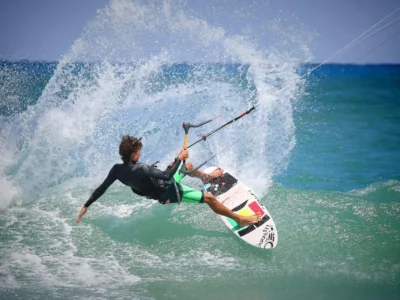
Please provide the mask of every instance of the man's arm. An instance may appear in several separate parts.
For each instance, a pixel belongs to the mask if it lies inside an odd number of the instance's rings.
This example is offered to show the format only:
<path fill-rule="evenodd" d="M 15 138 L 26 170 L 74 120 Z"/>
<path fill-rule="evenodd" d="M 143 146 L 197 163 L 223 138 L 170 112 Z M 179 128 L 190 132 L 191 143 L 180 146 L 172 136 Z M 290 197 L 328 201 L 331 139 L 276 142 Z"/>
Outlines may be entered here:
<path fill-rule="evenodd" d="M 117 165 L 114 165 L 114 166 L 110 171 L 108 175 L 101 185 L 95 190 L 87 201 L 83 206 L 77 217 L 77 222 L 80 223 L 82 216 L 87 212 L 87 208 L 94 202 L 104 194 L 104 193 L 108 188 L 117 178 L 117 173 L 116 171 Z"/>
<path fill-rule="evenodd" d="M 186 160 L 189 156 L 189 154 L 187 150 L 186 149 L 182 149 L 179 154 L 178 156 L 172 164 L 164 171 L 162 171 L 152 167 L 148 167 L 146 171 L 150 177 L 156 178 L 157 179 L 161 179 L 167 181 L 171 180 L 178 169 L 182 160 Z"/>
<path fill-rule="evenodd" d="M 172 179 L 174 177 L 173 176 L 178 169 L 180 165 L 181 161 L 179 158 L 176 158 L 171 167 L 169 167 L 164 171 L 162 171 L 158 169 L 150 167 L 147 168 L 146 171 L 149 176 L 157 179 L 161 179 L 167 181 Z"/>

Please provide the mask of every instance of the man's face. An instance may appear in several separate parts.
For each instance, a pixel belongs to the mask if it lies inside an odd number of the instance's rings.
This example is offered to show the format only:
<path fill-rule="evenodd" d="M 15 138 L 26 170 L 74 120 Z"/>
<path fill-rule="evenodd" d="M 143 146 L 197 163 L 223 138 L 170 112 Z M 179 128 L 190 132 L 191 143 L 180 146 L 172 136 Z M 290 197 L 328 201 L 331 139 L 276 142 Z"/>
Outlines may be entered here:
<path fill-rule="evenodd" d="M 138 161 L 140 157 L 141 153 L 141 149 L 137 150 L 137 151 L 132 153 L 131 156 L 131 160 L 134 161 Z"/>

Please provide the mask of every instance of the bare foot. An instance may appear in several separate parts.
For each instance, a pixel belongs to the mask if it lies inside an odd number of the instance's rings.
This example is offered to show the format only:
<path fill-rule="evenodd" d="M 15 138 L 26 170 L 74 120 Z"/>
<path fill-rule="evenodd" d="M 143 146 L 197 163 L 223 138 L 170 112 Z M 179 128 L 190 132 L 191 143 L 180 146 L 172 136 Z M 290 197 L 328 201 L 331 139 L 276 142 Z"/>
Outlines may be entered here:
<path fill-rule="evenodd" d="M 202 181 L 204 184 L 210 181 L 215 178 L 220 177 L 224 172 L 224 170 L 220 168 L 216 168 L 214 171 L 208 174 L 204 174 L 206 175 L 205 178 L 202 178 Z"/>
<path fill-rule="evenodd" d="M 261 214 L 257 213 L 251 216 L 242 216 L 238 215 L 238 219 L 236 220 L 235 220 L 238 224 L 239 225 L 243 227 L 252 224 L 257 223 L 261 218 Z"/>

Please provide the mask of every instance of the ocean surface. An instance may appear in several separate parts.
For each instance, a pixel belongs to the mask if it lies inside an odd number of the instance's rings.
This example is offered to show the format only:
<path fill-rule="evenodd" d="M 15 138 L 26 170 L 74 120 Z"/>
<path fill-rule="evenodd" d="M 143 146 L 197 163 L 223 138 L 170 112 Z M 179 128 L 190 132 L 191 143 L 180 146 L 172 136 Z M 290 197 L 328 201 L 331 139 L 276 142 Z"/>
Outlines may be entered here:
<path fill-rule="evenodd" d="M 309 76 L 300 77 L 316 65 L 301 63 L 308 58 L 302 45 L 297 44 L 300 53 L 261 49 L 243 38 L 231 37 L 210 25 L 202 31 L 205 25 L 189 14 L 173 19 L 167 17 L 153 28 L 136 16 L 118 15 L 117 0 L 98 14 L 60 62 L 0 61 L 0 299 L 336 299 L 400 299 L 400 65 L 324 65 Z M 208 165 L 217 165 L 235 174 L 257 193 L 274 218 L 279 234 L 278 247 L 271 250 L 257 249 L 242 242 L 228 230 L 207 205 L 164 205 L 132 194 L 127 187 L 115 182 L 101 198 L 90 207 L 81 224 L 76 223 L 77 212 L 115 164 L 119 162 L 118 147 L 121 136 L 126 133 L 143 137 L 142 161 L 150 163 L 160 160 L 159 168 L 165 168 L 177 154 L 183 143 L 182 121 L 199 122 L 222 114 L 220 118 L 190 133 L 191 142 L 242 113 L 253 105 L 257 108 L 251 114 L 190 149 L 190 160 L 196 165 L 213 155 L 219 153 Z M 174 58 L 185 55 L 187 48 L 210 53 L 220 62 L 176 63 Z M 138 44 L 114 42 L 145 39 L 150 34 L 156 35 L 164 46 L 150 55 Z M 201 182 L 187 177 L 184 183 L 201 188 Z M 162 14 L 136 5 L 135 10 L 146 9 L 144 14 Z M 114 54 L 127 58 L 122 62 L 114 62 Z M 189 45 L 184 49 L 176 45 L 184 41 Z M 131 47 L 136 47 L 136 53 L 125 54 Z M 168 45 L 161 37 L 166 34 L 170 37 Z"/>

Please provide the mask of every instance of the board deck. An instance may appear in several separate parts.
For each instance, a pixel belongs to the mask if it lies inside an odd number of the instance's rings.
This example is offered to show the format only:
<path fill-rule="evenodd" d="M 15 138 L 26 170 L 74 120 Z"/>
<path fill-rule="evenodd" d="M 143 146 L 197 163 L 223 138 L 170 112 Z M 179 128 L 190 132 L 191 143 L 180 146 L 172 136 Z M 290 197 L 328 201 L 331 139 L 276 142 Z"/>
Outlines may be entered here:
<path fill-rule="evenodd" d="M 234 232 L 239 238 L 256 247 L 267 249 L 274 248 L 277 246 L 278 236 L 275 224 L 268 210 L 259 201 L 255 193 L 242 182 L 228 172 L 224 172 L 222 176 L 214 179 L 204 185 L 204 190 L 216 196 L 217 200 L 236 213 L 247 216 L 252 215 L 258 212 L 262 215 L 261 219 L 258 223 L 243 227 L 237 224 L 233 219 L 222 216 L 220 216 L 226 226 Z M 210 167 L 204 170 L 205 173 L 210 173 L 216 169 L 216 167 Z"/>

